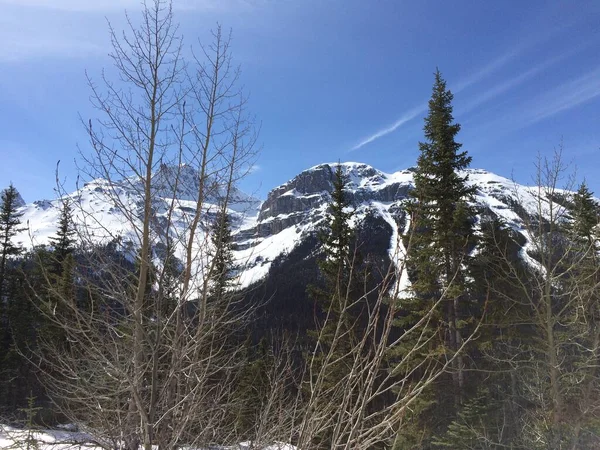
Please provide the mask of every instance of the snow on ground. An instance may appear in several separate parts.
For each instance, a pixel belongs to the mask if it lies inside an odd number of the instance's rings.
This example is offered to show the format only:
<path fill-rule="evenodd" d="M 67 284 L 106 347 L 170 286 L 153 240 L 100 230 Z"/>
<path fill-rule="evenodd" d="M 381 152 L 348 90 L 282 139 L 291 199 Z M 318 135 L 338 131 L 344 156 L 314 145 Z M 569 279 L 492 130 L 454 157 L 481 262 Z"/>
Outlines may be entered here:
<path fill-rule="evenodd" d="M 96 445 L 91 443 L 90 436 L 83 433 L 63 431 L 61 430 L 42 430 L 28 431 L 23 429 L 19 429 L 4 425 L 0 425 L 0 448 L 5 449 L 17 449 L 22 450 L 36 448 L 39 450 L 72 450 L 87 449 L 92 450 L 101 449 Z"/>
<path fill-rule="evenodd" d="M 38 430 L 30 431 L 16 428 L 0 424 L 0 449 L 7 449 L 24 450 L 28 449 L 45 450 L 102 450 L 101 446 L 94 444 L 92 439 L 89 434 L 59 430 Z M 225 447 L 211 447 L 212 450 L 248 450 L 252 448 L 255 450 L 297 450 L 295 446 L 283 443 L 274 443 L 260 449 L 256 449 L 250 442 L 243 442 L 237 445 Z M 187 450 L 194 450 L 188 447 Z M 203 450 L 199 448 L 196 450 Z"/>

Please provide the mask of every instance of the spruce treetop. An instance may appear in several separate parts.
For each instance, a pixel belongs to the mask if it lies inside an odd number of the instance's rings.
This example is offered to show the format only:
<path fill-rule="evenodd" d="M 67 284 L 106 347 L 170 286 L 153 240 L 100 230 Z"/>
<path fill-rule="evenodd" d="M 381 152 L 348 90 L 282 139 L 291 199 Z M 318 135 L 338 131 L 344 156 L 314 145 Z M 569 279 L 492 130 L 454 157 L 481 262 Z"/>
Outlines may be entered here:
<path fill-rule="evenodd" d="M 577 192 L 573 195 L 573 218 L 572 229 L 576 236 L 586 239 L 591 239 L 594 233 L 593 232 L 594 227 L 599 224 L 599 206 L 593 197 L 593 193 L 588 189 L 587 185 L 584 181 L 579 187 Z"/>
<path fill-rule="evenodd" d="M 63 200 L 56 236 L 50 237 L 49 241 L 54 248 L 56 260 L 60 263 L 65 260 L 67 256 L 73 252 L 76 240 L 75 237 L 75 230 L 72 217 L 72 209 L 70 200 L 68 198 Z"/>
<path fill-rule="evenodd" d="M 0 229 L 2 252 L 4 256 L 20 254 L 21 248 L 15 245 L 11 241 L 14 236 L 24 228 L 18 227 L 21 223 L 20 219 L 23 213 L 17 211 L 18 205 L 18 192 L 11 183 L 8 188 L 5 189 L 0 196 Z"/>
<path fill-rule="evenodd" d="M 344 265 L 344 259 L 349 257 L 352 232 L 349 223 L 354 213 L 346 209 L 350 207 L 350 202 L 345 191 L 348 181 L 343 172 L 342 165 L 338 164 L 333 175 L 333 189 L 331 195 L 331 202 L 329 206 L 329 215 L 327 220 L 326 231 L 321 234 L 321 241 L 328 256 L 335 260 L 338 265 Z"/>
<path fill-rule="evenodd" d="M 454 122 L 452 101 L 454 96 L 451 91 L 446 88 L 446 83 L 438 69 L 435 74 L 435 79 L 431 98 L 429 102 L 429 113 L 425 119 L 424 130 L 426 141 L 419 143 L 420 155 L 418 159 L 418 169 L 415 175 L 416 197 L 445 199 L 451 202 L 456 202 L 474 193 L 474 189 L 465 185 L 468 178 L 459 176 L 458 172 L 467 168 L 470 164 L 472 158 L 464 151 L 460 151 L 462 144 L 455 141 L 456 136 L 461 129 L 460 124 Z"/>

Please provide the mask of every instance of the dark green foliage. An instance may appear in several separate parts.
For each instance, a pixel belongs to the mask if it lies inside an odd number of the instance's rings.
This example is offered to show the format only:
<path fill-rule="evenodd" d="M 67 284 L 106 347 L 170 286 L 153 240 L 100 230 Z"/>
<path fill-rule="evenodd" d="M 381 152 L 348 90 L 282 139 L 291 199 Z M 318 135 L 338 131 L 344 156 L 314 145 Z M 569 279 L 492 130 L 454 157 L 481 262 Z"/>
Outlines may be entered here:
<path fill-rule="evenodd" d="M 405 310 L 397 325 L 406 329 L 426 318 L 426 325 L 411 339 L 405 340 L 397 351 L 402 355 L 411 354 L 414 363 L 429 359 L 429 367 L 441 366 L 449 358 L 454 358 L 448 375 L 440 377 L 437 381 L 420 400 L 423 414 L 435 405 L 436 412 L 443 410 L 446 416 L 451 418 L 466 394 L 466 360 L 462 354 L 455 355 L 472 329 L 479 313 L 470 292 L 469 272 L 471 261 L 470 254 L 476 243 L 473 230 L 476 213 L 470 204 L 476 188 L 468 185 L 468 177 L 459 173 L 470 165 L 471 159 L 455 139 L 461 126 L 454 122 L 452 102 L 453 96 L 437 70 L 424 128 L 425 142 L 419 142 L 420 153 L 414 175 L 415 186 L 407 208 L 411 221 L 409 234 L 405 240 L 408 250 L 407 265 L 412 284 L 413 297 L 401 300 Z M 441 425 L 444 421 L 442 415 L 438 415 Z M 417 340 L 428 343 L 421 346 Z M 423 374 L 415 373 L 417 377 Z"/>
<path fill-rule="evenodd" d="M 447 288 L 451 283 L 455 286 L 452 297 L 460 296 L 460 280 L 453 280 L 460 266 L 466 264 L 465 260 L 473 246 L 473 228 L 475 212 L 468 203 L 474 195 L 476 188 L 467 184 L 468 177 L 458 173 L 469 166 L 471 159 L 466 152 L 459 152 L 461 145 L 454 140 L 461 126 L 453 122 L 452 107 L 453 94 L 446 88 L 446 84 L 437 70 L 431 101 L 429 101 L 429 113 L 425 120 L 424 130 L 426 141 L 419 143 L 420 151 L 417 168 L 414 176 L 415 188 L 412 194 L 413 199 L 408 208 L 412 220 L 411 231 L 411 266 L 415 271 L 414 290 L 420 296 L 429 297 L 438 295 L 441 288 Z"/>
<path fill-rule="evenodd" d="M 37 264 L 37 249 L 26 253 L 17 260 L 12 260 L 9 266 L 9 275 L 6 286 L 6 323 L 7 331 L 5 340 L 3 344 L 3 355 L 0 361 L 0 378 L 4 381 L 0 386 L 0 408 L 4 407 L 14 412 L 26 406 L 27 395 L 33 394 L 40 401 L 46 401 L 45 392 L 38 381 L 36 368 L 30 360 L 37 346 L 39 334 L 45 328 L 38 308 L 32 300 L 32 293 L 35 288 L 43 293 L 44 282 Z"/>
<path fill-rule="evenodd" d="M 35 435 L 35 417 L 42 408 L 36 406 L 36 399 L 31 393 L 27 399 L 27 407 L 21 409 L 21 411 L 25 416 L 25 423 L 26 435 L 24 439 L 19 442 L 19 447 L 23 450 L 37 450 L 40 445 L 36 436 Z"/>
<path fill-rule="evenodd" d="M 49 239 L 51 245 L 53 249 L 53 272 L 58 276 L 62 276 L 63 270 L 63 262 L 71 255 L 72 255 L 75 248 L 75 230 L 73 222 L 71 202 L 69 198 L 62 199 L 61 215 L 60 216 L 56 235 Z"/>
<path fill-rule="evenodd" d="M 47 278 L 47 293 L 45 301 L 46 314 L 66 318 L 70 317 L 69 311 L 76 303 L 76 292 L 74 279 L 75 273 L 75 231 L 73 222 L 71 205 L 69 197 L 62 200 L 61 209 L 56 235 L 52 236 L 49 240 L 51 248 L 48 252 L 40 248 L 38 252 L 41 275 Z M 45 339 L 53 339 L 57 345 L 66 346 L 66 339 L 61 327 L 49 320 L 45 321 L 44 335 Z"/>
<path fill-rule="evenodd" d="M 233 242 L 231 234 L 231 220 L 228 214 L 224 211 L 219 211 L 215 218 L 211 232 L 211 242 L 213 246 L 213 258 L 211 270 L 212 275 L 210 278 L 212 283 L 209 296 L 213 299 L 220 300 L 224 298 L 228 289 L 232 287 L 235 271 L 232 249 Z"/>
<path fill-rule="evenodd" d="M 458 173 L 469 166 L 471 159 L 466 152 L 460 152 L 461 145 L 454 140 L 461 127 L 455 123 L 452 113 L 452 93 L 446 89 L 446 84 L 437 70 L 432 96 L 429 102 L 429 113 L 425 119 L 424 132 L 426 141 L 419 144 L 420 153 L 414 177 L 415 187 L 408 209 L 411 216 L 409 266 L 413 274 L 413 289 L 417 297 L 424 300 L 437 300 L 445 289 L 445 311 L 441 313 L 445 321 L 452 330 L 456 329 L 460 307 L 451 304 L 454 300 L 461 299 L 466 293 L 464 270 L 468 265 L 470 252 L 474 245 L 473 230 L 475 212 L 469 203 L 477 188 L 467 185 L 468 177 Z M 459 344 L 454 337 L 449 337 L 446 343 L 451 351 L 456 349 Z"/>
<path fill-rule="evenodd" d="M 527 305 L 514 303 L 511 299 L 519 295 L 520 291 L 511 280 L 510 275 L 517 276 L 526 282 L 529 270 L 520 257 L 520 236 L 489 211 L 481 210 L 479 250 L 472 262 L 471 273 L 474 280 L 471 293 L 486 309 L 477 338 L 476 344 L 469 349 L 468 356 L 470 360 L 469 384 L 465 392 L 465 400 L 448 426 L 435 439 L 438 445 L 447 448 L 483 449 L 500 448 L 518 448 L 519 428 L 523 413 L 523 403 L 520 398 L 515 366 L 510 358 L 522 358 L 526 360 L 531 357 L 527 347 L 532 338 L 530 311 Z M 480 308 L 474 308 L 480 314 Z"/>
<path fill-rule="evenodd" d="M 22 253 L 22 248 L 17 244 L 13 240 L 17 233 L 22 231 L 20 218 L 22 214 L 17 211 L 18 193 L 12 184 L 8 188 L 2 191 L 0 198 L 0 331 L 0 375 L 5 382 L 0 386 L 0 408 L 8 406 L 13 408 L 18 405 L 18 394 L 12 390 L 17 384 L 20 369 L 22 365 L 15 346 L 15 334 L 22 334 L 27 329 L 15 325 L 14 320 L 24 301 L 22 293 L 22 278 L 19 272 L 19 266 L 16 257 Z"/>
<path fill-rule="evenodd" d="M 350 209 L 350 204 L 345 191 L 347 184 L 347 180 L 344 176 L 342 166 L 338 164 L 333 175 L 333 188 L 327 217 L 324 225 L 319 233 L 322 254 L 317 263 L 323 281 L 321 285 L 309 287 L 309 292 L 329 318 L 328 323 L 324 327 L 335 329 L 337 319 L 344 313 L 345 304 L 348 300 L 347 296 L 354 270 L 358 270 L 354 252 L 354 233 L 350 225 L 354 213 Z M 324 334 L 330 334 L 333 329 L 327 329 Z"/>
<path fill-rule="evenodd" d="M 28 395 L 33 392 L 40 404 L 47 403 L 47 396 L 36 375 L 37 368 L 32 364 L 41 342 L 49 343 L 67 352 L 68 347 L 65 335 L 61 327 L 57 325 L 56 319 L 69 320 L 72 316 L 68 313 L 76 305 L 78 293 L 75 283 L 75 242 L 69 202 L 64 202 L 56 236 L 49 239 L 52 245 L 49 249 L 42 246 L 33 249 L 17 260 L 10 260 L 11 276 L 7 279 L 5 287 L 6 299 L 6 321 L 9 334 L 4 344 L 7 350 L 2 364 L 4 377 L 8 381 L 4 385 L 7 394 L 6 398 L 9 408 L 24 407 Z"/>
<path fill-rule="evenodd" d="M 350 223 L 354 213 L 350 209 L 350 202 L 345 191 L 347 187 L 348 181 L 344 174 L 341 164 L 338 164 L 334 173 L 332 182 L 333 186 L 326 223 L 320 234 L 320 238 L 323 250 L 326 256 L 319 264 L 320 269 L 325 276 L 334 279 L 339 277 L 343 272 L 347 272 L 351 263 L 351 246 L 353 238 L 353 233 Z"/>
<path fill-rule="evenodd" d="M 458 413 L 456 419 L 451 422 L 443 438 L 435 438 L 433 443 L 436 448 L 482 450 L 488 450 L 504 448 L 516 448 L 505 442 L 509 429 L 509 424 L 512 420 L 501 401 L 493 395 L 489 387 L 482 384 L 476 395 L 465 401 Z"/>
<path fill-rule="evenodd" d="M 468 203 L 475 191 L 475 187 L 467 185 L 467 176 L 461 176 L 458 172 L 468 167 L 472 159 L 464 152 L 459 152 L 461 145 L 454 140 L 461 127 L 453 122 L 451 102 L 454 96 L 447 89 L 439 71 L 435 73 L 435 82 L 424 127 L 426 142 L 420 143 L 420 154 L 414 177 L 415 187 L 408 209 L 411 218 L 409 266 L 413 276 L 413 290 L 420 299 L 437 299 L 443 289 L 450 289 L 446 294 L 448 301 L 462 297 L 466 288 L 462 269 L 468 262 L 468 255 L 473 246 L 473 227 L 476 213 Z M 448 323 L 457 321 L 457 317 L 446 317 Z M 454 342 L 449 347 L 455 349 L 458 342 Z"/>
<path fill-rule="evenodd" d="M 4 296 L 4 292 L 6 277 L 7 262 L 9 258 L 19 255 L 22 251 L 21 247 L 12 241 L 15 235 L 22 230 L 20 218 L 23 215 L 17 211 L 18 192 L 12 184 L 3 191 L 0 197 L 0 296 L 0 301 Z"/>
<path fill-rule="evenodd" d="M 576 235 L 583 239 L 589 240 L 593 238 L 594 228 L 598 224 L 599 216 L 599 206 L 594 199 L 585 182 L 582 183 L 573 197 L 573 202 L 572 217 L 573 215 L 572 232 Z"/>
<path fill-rule="evenodd" d="M 236 378 L 236 389 L 235 393 L 236 405 L 234 411 L 233 424 L 237 435 L 245 439 L 251 439 L 259 422 L 261 412 L 265 407 L 269 390 L 269 371 L 274 363 L 274 358 L 267 344 L 267 340 L 264 336 L 257 345 L 253 345 L 250 336 L 243 345 L 244 349 L 243 356 L 243 364 Z"/>
<path fill-rule="evenodd" d="M 571 443 L 576 443 L 582 448 L 592 448 L 600 444 L 600 416 L 595 405 L 600 404 L 600 380 L 597 367 L 600 362 L 600 294 L 598 288 L 600 284 L 599 234 L 597 229 L 599 206 L 584 182 L 573 197 L 572 222 L 567 228 L 567 237 L 573 241 L 570 258 L 571 265 L 568 269 L 567 281 L 565 288 L 576 300 L 569 321 L 569 329 L 562 330 L 561 338 L 571 344 L 566 355 L 570 378 L 566 384 L 565 402 L 569 405 L 570 417 L 564 423 L 569 424 L 560 432 L 564 436 L 568 436 Z"/>
<path fill-rule="evenodd" d="M 318 381 L 318 391 L 310 393 L 317 398 L 317 402 L 336 402 L 336 387 L 352 368 L 353 361 L 352 350 L 355 345 L 359 331 L 358 322 L 359 307 L 356 303 L 360 296 L 359 287 L 361 261 L 358 260 L 354 233 L 350 224 L 354 213 L 351 209 L 346 191 L 348 180 L 344 175 L 342 167 L 339 163 L 333 175 L 331 199 L 325 224 L 319 234 L 322 254 L 317 262 L 322 282 L 309 287 L 309 295 L 315 300 L 315 306 L 323 313 L 315 318 L 317 324 L 315 330 L 308 333 L 313 339 L 311 351 L 313 357 L 309 357 L 312 382 Z M 329 431 L 323 431 L 313 442 L 314 448 L 328 448 L 330 441 Z M 336 420 L 343 420 L 343 409 L 335 413 L 341 416 Z"/>

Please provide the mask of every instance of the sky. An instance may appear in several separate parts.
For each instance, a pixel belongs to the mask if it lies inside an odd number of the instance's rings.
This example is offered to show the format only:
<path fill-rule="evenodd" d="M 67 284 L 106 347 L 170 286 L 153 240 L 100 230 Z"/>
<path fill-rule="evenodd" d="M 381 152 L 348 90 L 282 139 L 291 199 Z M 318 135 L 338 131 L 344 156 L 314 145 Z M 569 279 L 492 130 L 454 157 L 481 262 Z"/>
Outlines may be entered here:
<path fill-rule="evenodd" d="M 241 188 L 264 199 L 269 190 L 316 164 L 341 160 L 365 162 L 387 173 L 415 166 L 436 67 L 441 72 L 454 96 L 454 118 L 463 126 L 456 139 L 472 157 L 472 168 L 482 168 L 530 185 L 537 156 L 549 157 L 562 145 L 564 160 L 579 181 L 584 179 L 600 197 L 600 2 L 596 0 L 411 1 L 397 0 L 174 0 L 175 18 L 187 43 L 205 40 L 216 23 L 233 30 L 232 55 L 242 69 L 241 80 L 250 96 L 248 109 L 260 120 L 260 154 L 252 174 L 244 180 Z M 0 187 L 13 183 L 27 202 L 54 196 L 56 164 L 60 160 L 60 180 L 65 180 L 67 188 L 76 186 L 78 154 L 91 152 L 79 117 L 86 121 L 99 115 L 90 105 L 86 71 L 93 80 L 111 66 L 107 20 L 118 30 L 124 28 L 124 12 L 139 16 L 139 0 L 0 0 Z"/>

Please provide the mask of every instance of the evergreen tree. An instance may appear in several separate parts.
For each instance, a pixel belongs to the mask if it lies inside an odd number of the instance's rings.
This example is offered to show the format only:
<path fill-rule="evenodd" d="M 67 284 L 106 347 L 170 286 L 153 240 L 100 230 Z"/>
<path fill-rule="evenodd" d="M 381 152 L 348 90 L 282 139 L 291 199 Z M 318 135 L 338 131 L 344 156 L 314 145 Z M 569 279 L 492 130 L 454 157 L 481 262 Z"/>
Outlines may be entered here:
<path fill-rule="evenodd" d="M 600 364 L 600 294 L 597 289 L 600 284 L 600 261 L 598 253 L 600 246 L 600 237 L 595 229 L 599 222 L 599 206 L 584 181 L 579 187 L 573 198 L 572 221 L 568 227 L 569 236 L 574 242 L 571 248 L 570 267 L 568 267 L 568 281 L 563 288 L 574 303 L 571 315 L 568 320 L 569 329 L 563 331 L 561 337 L 573 346 L 568 354 L 567 367 L 570 376 L 564 384 L 570 395 L 565 396 L 572 412 L 569 418 L 569 426 L 562 432 L 568 437 L 573 448 L 595 448 L 599 442 L 598 433 L 600 418 L 595 412 L 600 404 L 600 377 L 597 369 Z"/>
<path fill-rule="evenodd" d="M 310 396 L 314 405 L 338 405 L 328 427 L 323 425 L 323 430 L 312 442 L 314 448 L 330 448 L 333 430 L 337 421 L 343 421 L 345 407 L 348 406 L 344 397 L 347 393 L 342 392 L 339 387 L 352 368 L 354 347 L 356 343 L 358 310 L 356 306 L 352 306 L 357 298 L 356 282 L 359 270 L 354 234 L 350 224 L 354 214 L 350 207 L 350 203 L 347 193 L 348 178 L 344 175 L 342 165 L 338 164 L 332 175 L 332 187 L 331 198 L 325 223 L 318 235 L 320 241 L 322 254 L 317 263 L 321 279 L 320 284 L 309 286 L 308 293 L 314 299 L 317 324 L 316 330 L 309 331 L 309 336 L 313 341 L 314 352 L 309 358 L 312 380 Z"/>
<path fill-rule="evenodd" d="M 14 332 L 13 321 L 16 308 L 21 306 L 22 297 L 16 298 L 17 294 L 21 293 L 23 289 L 17 289 L 17 270 L 11 266 L 11 259 L 17 256 L 22 252 L 22 248 L 13 242 L 13 238 L 20 230 L 20 218 L 22 214 L 17 211 L 18 192 L 12 184 L 0 194 L 0 327 L 0 378 L 5 381 L 0 388 L 0 406 L 15 406 L 16 394 L 11 391 L 12 380 L 22 364 L 17 355 L 14 348 Z M 17 329 L 18 333 L 25 330 Z"/>
<path fill-rule="evenodd" d="M 75 306 L 76 302 L 76 291 L 74 282 L 75 266 L 75 259 L 74 254 L 76 241 L 70 199 L 66 198 L 62 202 L 60 216 L 55 236 L 50 237 L 49 242 L 52 248 L 46 257 L 40 257 L 40 262 L 42 269 L 48 276 L 50 283 L 48 287 L 50 296 L 48 306 L 54 309 L 58 307 L 64 310 L 65 314 L 69 307 Z M 60 334 L 58 328 L 54 327 L 52 334 L 56 333 Z"/>
<path fill-rule="evenodd" d="M 531 314 L 527 306 L 511 301 L 520 293 L 507 275 L 516 273 L 525 284 L 529 268 L 521 257 L 522 237 L 492 213 L 481 212 L 479 247 L 477 254 L 473 259 L 470 273 L 473 278 L 473 295 L 486 305 L 486 312 L 477 341 L 477 345 L 471 348 L 469 354 L 474 371 L 469 373 L 469 394 L 448 427 L 435 438 L 436 445 L 447 448 L 491 449 L 500 448 L 521 448 L 518 442 L 523 411 L 515 365 L 512 360 L 515 355 L 515 349 L 521 349 L 524 360 L 532 354 L 526 353 L 526 346 L 533 338 L 529 323 Z"/>
<path fill-rule="evenodd" d="M 319 267 L 326 278 L 337 281 L 344 272 L 347 272 L 352 261 L 352 250 L 351 245 L 353 238 L 353 234 L 350 224 L 354 214 L 350 209 L 350 202 L 345 191 L 349 180 L 344 176 L 341 164 L 338 164 L 334 173 L 332 182 L 333 187 L 326 224 L 320 235 L 320 239 L 325 256 L 319 263 Z"/>
<path fill-rule="evenodd" d="M 599 386 L 597 370 L 600 352 L 600 336 L 597 286 L 600 281 L 597 259 L 597 244 L 594 239 L 594 202 L 590 192 L 584 187 L 574 196 L 568 216 L 562 191 L 557 188 L 557 175 L 563 170 L 558 158 L 551 163 L 544 161 L 538 167 L 537 209 L 549 211 L 542 217 L 535 215 L 522 215 L 523 227 L 518 233 L 496 220 L 482 220 L 480 244 L 471 275 L 474 279 L 475 291 L 488 297 L 486 316 L 476 350 L 484 358 L 475 358 L 476 352 L 469 352 L 478 371 L 470 375 L 469 384 L 480 385 L 480 393 L 466 401 L 442 437 L 435 439 L 438 444 L 454 448 L 597 448 Z M 477 396 L 483 396 L 481 404 L 493 407 L 470 414 Z M 538 266 L 523 258 L 524 251 Z"/>
<path fill-rule="evenodd" d="M 65 198 L 62 202 L 61 212 L 56 235 L 50 238 L 49 241 L 53 249 L 53 256 L 55 263 L 53 272 L 60 277 L 63 271 L 63 267 L 62 266 L 68 256 L 73 254 L 76 240 L 75 239 L 75 231 L 73 222 L 71 202 L 69 198 Z"/>
<path fill-rule="evenodd" d="M 25 406 L 27 395 L 32 392 L 40 399 L 44 398 L 43 390 L 40 385 L 34 365 L 30 363 L 33 351 L 36 347 L 41 327 L 38 311 L 31 299 L 31 289 L 35 286 L 39 286 L 37 277 L 24 271 L 33 267 L 33 252 L 28 252 L 19 262 L 19 267 L 14 269 L 6 281 L 5 292 L 7 300 L 6 305 L 7 332 L 3 355 L 0 361 L 0 378 L 3 382 L 0 391 L 0 403 L 4 403 L 10 410 L 15 411 L 20 407 Z"/>
<path fill-rule="evenodd" d="M 573 217 L 572 230 L 575 235 L 582 239 L 589 241 L 593 238 L 594 228 L 598 224 L 599 218 L 599 207 L 588 188 L 586 183 L 584 181 L 579 187 L 577 192 L 573 195 L 573 208 L 572 213 Z"/>
<path fill-rule="evenodd" d="M 331 343 L 333 333 L 336 327 L 336 322 L 344 312 L 344 305 L 348 300 L 347 295 L 350 287 L 352 271 L 357 270 L 353 246 L 354 234 L 350 224 L 354 214 L 350 207 L 350 202 L 345 191 L 349 180 L 344 176 L 342 167 L 339 163 L 333 173 L 331 200 L 324 226 L 319 233 L 319 239 L 321 244 L 322 256 L 317 262 L 323 283 L 319 286 L 309 286 L 309 293 L 328 317 L 327 323 L 321 333 L 324 340 L 322 344 Z"/>
<path fill-rule="evenodd" d="M 407 209 L 411 219 L 410 232 L 407 238 L 408 252 L 407 265 L 412 283 L 413 298 L 403 300 L 404 314 L 397 323 L 406 329 L 425 317 L 429 318 L 425 329 L 414 337 L 428 343 L 415 349 L 415 342 L 408 340 L 400 346 L 400 352 L 410 352 L 416 360 L 426 358 L 443 364 L 448 358 L 452 358 L 450 390 L 444 377 L 438 378 L 438 389 L 433 386 L 429 396 L 424 396 L 420 399 L 423 411 L 435 401 L 452 416 L 452 410 L 457 408 L 462 401 L 465 388 L 465 359 L 458 352 L 473 316 L 472 303 L 469 294 L 469 279 L 470 253 L 475 243 L 473 226 L 475 222 L 475 212 L 470 203 L 476 188 L 468 185 L 468 176 L 459 173 L 470 165 L 471 159 L 455 139 L 461 126 L 454 122 L 452 102 L 453 94 L 448 90 L 440 72 L 436 70 L 434 85 L 424 126 L 425 142 L 419 142 L 420 153 L 414 177 L 415 186 Z"/>
<path fill-rule="evenodd" d="M 18 212 L 17 209 L 18 192 L 11 183 L 10 186 L 2 192 L 0 199 L 1 203 L 0 208 L 0 300 L 3 299 L 7 272 L 7 262 L 9 257 L 19 255 L 23 249 L 12 241 L 16 234 L 24 229 L 20 227 L 22 213 Z"/>
<path fill-rule="evenodd" d="M 44 318 L 40 332 L 45 340 L 51 341 L 60 348 L 66 348 L 67 344 L 65 334 L 61 327 L 51 318 L 58 317 L 68 321 L 73 317 L 72 309 L 77 307 L 76 290 L 74 278 L 75 274 L 75 231 L 72 216 L 72 211 L 70 199 L 65 197 L 61 204 L 61 209 L 56 234 L 49 238 L 50 249 L 37 249 L 36 253 L 39 267 L 36 268 L 40 277 L 47 280 L 45 288 L 46 296 L 41 306 L 45 312 Z"/>
<path fill-rule="evenodd" d="M 233 409 L 234 417 L 230 420 L 237 431 L 236 434 L 244 439 L 251 439 L 259 422 L 261 411 L 265 405 L 269 388 L 269 369 L 275 364 L 272 352 L 268 347 L 266 338 L 264 336 L 256 346 L 252 344 L 250 334 L 242 346 L 242 354 L 240 355 L 243 365 L 237 375 L 235 397 L 237 407 Z"/>
<path fill-rule="evenodd" d="M 225 296 L 227 289 L 231 287 L 234 277 L 235 268 L 233 256 L 233 242 L 231 234 L 231 220 L 226 211 L 220 210 L 216 215 L 211 232 L 211 240 L 213 247 L 212 277 L 210 277 L 212 284 L 209 295 L 211 299 L 222 300 Z"/>

